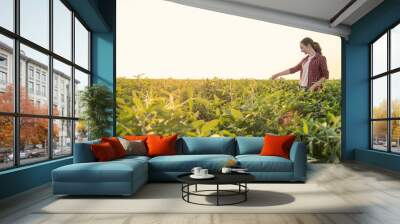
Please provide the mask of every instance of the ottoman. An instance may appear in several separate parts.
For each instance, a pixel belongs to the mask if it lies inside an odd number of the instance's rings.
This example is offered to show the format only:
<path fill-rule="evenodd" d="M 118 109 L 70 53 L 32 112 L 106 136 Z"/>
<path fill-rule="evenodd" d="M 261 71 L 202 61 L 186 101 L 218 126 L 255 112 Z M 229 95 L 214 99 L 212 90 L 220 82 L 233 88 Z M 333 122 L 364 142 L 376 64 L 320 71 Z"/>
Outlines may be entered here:
<path fill-rule="evenodd" d="M 56 194 L 81 195 L 131 195 L 137 191 L 141 186 L 147 182 L 148 178 L 148 165 L 146 160 L 134 159 L 130 159 L 126 159 L 104 162 L 75 163 L 58 168 L 52 171 L 53 187 L 53 193 Z"/>

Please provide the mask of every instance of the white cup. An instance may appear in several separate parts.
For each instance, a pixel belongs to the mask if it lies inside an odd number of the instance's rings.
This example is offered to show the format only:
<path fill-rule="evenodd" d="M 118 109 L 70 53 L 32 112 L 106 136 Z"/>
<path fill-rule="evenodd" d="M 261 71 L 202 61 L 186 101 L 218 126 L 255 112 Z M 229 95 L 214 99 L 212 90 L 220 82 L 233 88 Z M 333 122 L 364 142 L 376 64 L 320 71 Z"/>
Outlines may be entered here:
<path fill-rule="evenodd" d="M 194 167 L 195 168 L 192 168 L 191 172 L 195 175 L 197 175 L 198 176 L 202 174 L 200 173 L 202 169 L 202 167 Z"/>
<path fill-rule="evenodd" d="M 208 169 L 201 169 L 200 172 L 200 176 L 207 176 L 208 174 Z"/>
<path fill-rule="evenodd" d="M 222 168 L 221 172 L 224 173 L 229 173 L 233 170 L 231 168 L 227 167 L 222 167 Z"/>

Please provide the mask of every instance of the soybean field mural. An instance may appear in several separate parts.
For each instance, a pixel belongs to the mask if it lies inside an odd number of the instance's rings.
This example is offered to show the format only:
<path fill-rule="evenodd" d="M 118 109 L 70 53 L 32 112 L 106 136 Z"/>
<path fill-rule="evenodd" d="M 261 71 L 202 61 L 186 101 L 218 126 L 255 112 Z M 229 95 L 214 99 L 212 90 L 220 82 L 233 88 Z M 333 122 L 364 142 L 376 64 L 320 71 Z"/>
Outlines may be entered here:
<path fill-rule="evenodd" d="M 340 155 L 341 135 L 340 125 L 341 121 L 341 80 L 327 80 L 320 91 L 306 91 L 298 87 L 298 80 L 217 79 L 186 80 L 176 79 L 150 79 L 139 76 L 135 78 L 117 78 L 117 135 L 123 136 L 130 134 L 165 134 L 178 133 L 182 136 L 262 136 L 266 133 L 283 134 L 294 133 L 298 138 L 306 143 L 310 157 L 325 162 L 337 162 Z"/>

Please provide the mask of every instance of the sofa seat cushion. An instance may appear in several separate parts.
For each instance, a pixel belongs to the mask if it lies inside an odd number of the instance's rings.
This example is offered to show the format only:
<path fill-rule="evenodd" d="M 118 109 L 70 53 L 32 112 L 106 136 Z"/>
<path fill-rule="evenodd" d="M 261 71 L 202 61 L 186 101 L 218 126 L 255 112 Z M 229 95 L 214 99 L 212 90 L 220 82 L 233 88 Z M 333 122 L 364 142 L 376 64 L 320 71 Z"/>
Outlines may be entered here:
<path fill-rule="evenodd" d="M 133 176 L 140 172 L 147 171 L 147 163 L 139 159 L 123 159 L 119 160 L 104 162 L 100 162 L 80 163 L 72 164 L 57 168 L 52 173 L 53 177 L 53 181 L 62 182 L 131 182 Z M 147 176 L 147 172 L 142 174 Z"/>
<path fill-rule="evenodd" d="M 129 161 L 127 162 L 134 160 L 136 160 L 146 162 L 151 158 L 147 156 L 131 155 L 129 156 L 127 156 L 123 158 L 115 160 L 113 161 Z"/>
<path fill-rule="evenodd" d="M 202 155 L 181 155 L 165 156 L 161 156 L 155 157 L 149 160 L 149 170 L 155 172 L 153 171 L 174 172 L 190 172 L 193 167 L 200 167 L 208 169 L 214 172 L 218 171 L 226 164 L 228 160 L 235 159 L 232 155 L 212 154 L 204 154 Z"/>
<path fill-rule="evenodd" d="M 238 160 L 239 164 L 242 168 L 247 168 L 249 172 L 293 172 L 293 165 L 292 161 L 282 157 L 275 156 L 271 156 L 249 155 L 239 155 L 235 157 Z"/>

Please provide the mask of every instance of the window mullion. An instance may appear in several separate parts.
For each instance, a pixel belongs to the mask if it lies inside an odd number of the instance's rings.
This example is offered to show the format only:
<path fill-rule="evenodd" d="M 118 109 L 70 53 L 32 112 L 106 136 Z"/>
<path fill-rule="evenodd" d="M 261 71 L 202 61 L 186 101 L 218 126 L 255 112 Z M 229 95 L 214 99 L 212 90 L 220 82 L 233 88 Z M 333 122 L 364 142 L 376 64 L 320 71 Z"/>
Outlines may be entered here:
<path fill-rule="evenodd" d="M 387 76 L 387 103 L 387 117 L 389 118 L 393 117 L 391 115 L 391 76 L 390 72 Z M 391 36 L 390 30 L 388 30 L 387 35 L 387 71 L 391 70 L 390 69 L 390 59 L 391 61 L 390 54 L 390 34 Z M 390 120 L 388 120 L 387 125 L 388 125 L 387 129 L 387 133 L 388 139 L 387 137 L 388 143 L 388 149 L 387 147 L 388 152 L 391 152 L 391 125 L 392 121 Z"/>
<path fill-rule="evenodd" d="M 14 69 L 13 67 L 14 75 L 14 111 L 17 115 L 20 111 L 20 107 L 19 103 L 20 99 L 20 46 L 19 39 L 15 37 L 14 42 Z M 20 147 L 20 118 L 14 115 L 14 127 L 13 131 L 14 147 L 14 166 L 19 166 L 20 162 L 20 155 L 19 151 Z M 20 0 L 14 0 L 14 29 L 17 35 L 19 35 L 20 20 L 19 19 Z"/>
<path fill-rule="evenodd" d="M 49 55 L 49 60 L 48 81 L 48 95 L 49 101 L 48 99 L 49 108 L 48 112 L 50 117 L 50 119 L 48 119 L 48 145 L 49 159 L 53 159 L 53 136 L 52 138 L 53 132 L 53 124 L 52 120 L 53 110 L 53 77 L 53 59 L 52 55 Z M 49 0 L 49 48 L 50 52 L 53 52 L 53 0 Z"/>
<path fill-rule="evenodd" d="M 71 117 L 75 118 L 75 18 L 75 13 L 76 12 L 72 11 L 71 21 L 72 25 L 72 29 L 71 36 L 72 34 L 71 42 L 72 50 L 71 48 L 72 61 L 74 66 L 71 67 L 71 86 L 72 96 L 71 103 L 72 101 L 71 110 Z M 74 155 L 74 153 L 75 147 L 74 149 L 75 141 L 75 130 L 76 122 L 78 121 L 73 120 L 71 126 L 72 124 L 71 139 L 71 145 L 72 155 Z"/>
<path fill-rule="evenodd" d="M 373 81 L 372 77 L 373 67 L 373 56 L 372 58 L 373 53 L 373 49 L 372 45 L 373 44 L 369 45 L 369 87 L 369 149 L 373 150 L 373 128 L 373 120 L 372 122 L 373 114 L 373 107 L 372 109 L 373 104 L 372 100 L 373 100 L 372 96 L 373 92 Z"/>

